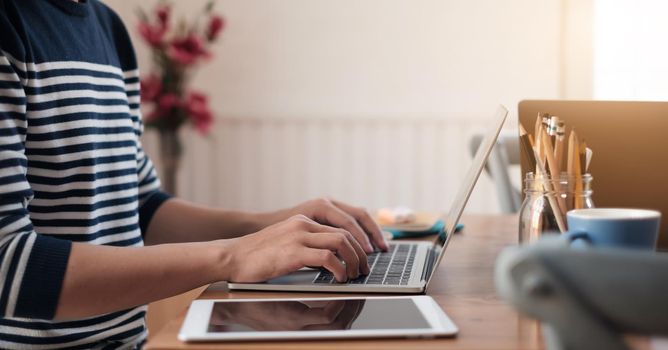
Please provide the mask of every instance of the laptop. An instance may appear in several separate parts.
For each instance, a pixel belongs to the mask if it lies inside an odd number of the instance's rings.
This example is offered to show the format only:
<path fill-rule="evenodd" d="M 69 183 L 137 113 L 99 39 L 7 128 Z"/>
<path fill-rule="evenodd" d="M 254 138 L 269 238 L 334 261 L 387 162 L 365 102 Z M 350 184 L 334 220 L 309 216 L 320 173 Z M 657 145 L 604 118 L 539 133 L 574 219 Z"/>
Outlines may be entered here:
<path fill-rule="evenodd" d="M 569 127 L 574 127 L 579 135 L 594 152 L 589 170 L 593 177 L 592 186 L 593 192 L 592 199 L 596 207 L 632 207 L 658 210 L 664 214 L 668 213 L 668 183 L 665 178 L 668 171 L 668 139 L 665 134 L 668 129 L 668 102 L 638 101 L 585 101 L 563 100 L 523 100 L 518 105 L 519 122 L 528 130 L 532 130 L 538 112 L 549 113 L 563 119 Z M 668 215 L 662 215 L 658 244 L 659 250 L 668 250 Z M 522 177 L 528 170 L 528 166 L 522 158 Z"/>
<path fill-rule="evenodd" d="M 375 293 L 422 293 L 426 290 L 454 232 L 459 219 L 506 119 L 508 112 L 505 107 L 499 106 L 491 123 L 491 127 L 479 147 L 466 176 L 451 205 L 443 232 L 437 236 L 433 242 L 425 241 L 389 241 L 389 251 L 369 254 L 368 259 L 371 270 L 369 274 L 343 283 L 336 282 L 333 275 L 328 270 L 307 268 L 261 283 L 228 283 L 228 289 L 246 290 L 326 292 Z"/>

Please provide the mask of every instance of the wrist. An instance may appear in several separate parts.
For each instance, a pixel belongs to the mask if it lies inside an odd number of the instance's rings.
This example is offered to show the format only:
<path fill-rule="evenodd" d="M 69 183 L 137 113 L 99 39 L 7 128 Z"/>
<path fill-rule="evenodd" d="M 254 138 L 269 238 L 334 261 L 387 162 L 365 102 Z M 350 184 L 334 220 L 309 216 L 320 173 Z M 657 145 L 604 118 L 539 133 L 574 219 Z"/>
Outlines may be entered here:
<path fill-rule="evenodd" d="M 293 208 L 288 208 L 275 211 L 259 213 L 255 213 L 255 221 L 257 226 L 255 231 L 261 230 L 269 226 L 285 220 L 292 216 Z"/>
<path fill-rule="evenodd" d="M 230 278 L 232 271 L 233 254 L 234 250 L 232 247 L 234 239 L 223 239 L 221 240 L 212 241 L 200 244 L 205 245 L 207 251 L 205 255 L 207 258 L 206 269 L 210 278 L 211 282 L 226 281 Z"/>
<path fill-rule="evenodd" d="M 248 214 L 248 221 L 251 228 L 250 232 L 252 233 L 257 232 L 275 223 L 277 219 L 276 218 L 275 212 L 262 212 L 258 213 L 252 213 Z"/>
<path fill-rule="evenodd" d="M 261 214 L 241 211 L 231 211 L 218 209 L 213 212 L 214 223 L 215 230 L 218 234 L 214 236 L 211 240 L 220 239 L 231 239 L 259 231 L 265 227 L 263 221 L 265 220 Z"/>

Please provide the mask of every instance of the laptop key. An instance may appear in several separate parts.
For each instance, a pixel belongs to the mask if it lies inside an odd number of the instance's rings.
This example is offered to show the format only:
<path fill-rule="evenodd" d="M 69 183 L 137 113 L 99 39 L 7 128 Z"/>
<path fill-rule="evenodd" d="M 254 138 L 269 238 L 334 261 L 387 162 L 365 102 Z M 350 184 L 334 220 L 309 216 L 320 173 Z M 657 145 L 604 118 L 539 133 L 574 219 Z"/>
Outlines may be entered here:
<path fill-rule="evenodd" d="M 403 244 L 401 245 L 392 245 L 388 252 L 375 252 L 367 255 L 367 260 L 371 269 L 370 275 L 362 276 L 347 282 L 350 284 L 375 284 L 394 285 L 407 284 L 411 269 L 412 269 L 416 252 L 416 246 L 412 245 Z M 335 279 L 332 273 L 323 269 L 313 283 L 336 283 Z"/>
<path fill-rule="evenodd" d="M 358 278 L 350 280 L 349 283 L 352 284 L 364 284 L 364 283 L 367 278 L 368 277 L 364 275 L 360 275 Z"/>
<path fill-rule="evenodd" d="M 323 284 L 331 284 L 333 280 L 332 278 L 326 278 L 322 279 L 320 278 L 316 278 L 314 281 L 314 283 Z"/>
<path fill-rule="evenodd" d="M 321 284 L 323 283 L 328 284 L 333 282 L 334 280 L 334 276 L 330 271 L 325 269 L 321 269 L 319 273 L 314 280 L 313 283 L 317 283 Z"/>

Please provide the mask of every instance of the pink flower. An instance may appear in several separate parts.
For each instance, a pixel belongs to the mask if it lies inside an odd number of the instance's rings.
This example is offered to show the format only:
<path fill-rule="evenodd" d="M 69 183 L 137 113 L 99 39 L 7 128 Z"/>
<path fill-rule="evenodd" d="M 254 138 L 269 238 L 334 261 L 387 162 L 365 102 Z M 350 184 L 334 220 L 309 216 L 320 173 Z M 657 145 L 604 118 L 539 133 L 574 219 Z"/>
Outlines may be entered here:
<path fill-rule="evenodd" d="M 162 118 L 170 117 L 174 118 L 172 113 L 175 108 L 181 108 L 182 104 L 179 98 L 176 94 L 169 92 L 158 95 L 155 98 L 156 106 L 145 118 L 145 122 L 149 123 Z"/>
<path fill-rule="evenodd" d="M 223 18 L 219 16 L 212 16 L 209 23 L 207 31 L 206 36 L 209 41 L 214 41 L 218 36 L 220 32 L 224 27 L 225 26 L 225 22 Z"/>
<path fill-rule="evenodd" d="M 175 108 L 180 106 L 180 102 L 178 96 L 173 93 L 166 93 L 159 96 L 157 101 L 158 105 L 158 109 L 163 112 L 168 112 Z"/>
<path fill-rule="evenodd" d="M 155 48 L 160 47 L 162 44 L 164 36 L 168 28 L 161 26 L 153 26 L 146 22 L 140 22 L 138 25 L 138 29 L 140 34 L 145 41 L 150 45 Z"/>
<path fill-rule="evenodd" d="M 207 58 L 210 56 L 209 52 L 205 49 L 204 44 L 198 36 L 190 35 L 189 36 L 175 39 L 170 43 L 167 53 L 170 58 L 177 63 L 184 65 L 190 65 L 196 63 L 201 58 Z"/>
<path fill-rule="evenodd" d="M 156 74 L 152 74 L 147 77 L 141 80 L 140 84 L 141 90 L 141 99 L 146 102 L 152 102 L 156 100 L 162 89 L 162 80 Z"/>
<path fill-rule="evenodd" d="M 167 28 L 171 10 L 171 7 L 167 5 L 161 5 L 155 8 L 155 14 L 158 19 L 160 24 L 162 28 Z"/>
<path fill-rule="evenodd" d="M 208 99 L 206 95 L 199 92 L 194 91 L 189 94 L 185 104 L 185 108 L 193 123 L 200 134 L 204 135 L 208 133 L 213 123 L 213 115 L 208 105 Z"/>

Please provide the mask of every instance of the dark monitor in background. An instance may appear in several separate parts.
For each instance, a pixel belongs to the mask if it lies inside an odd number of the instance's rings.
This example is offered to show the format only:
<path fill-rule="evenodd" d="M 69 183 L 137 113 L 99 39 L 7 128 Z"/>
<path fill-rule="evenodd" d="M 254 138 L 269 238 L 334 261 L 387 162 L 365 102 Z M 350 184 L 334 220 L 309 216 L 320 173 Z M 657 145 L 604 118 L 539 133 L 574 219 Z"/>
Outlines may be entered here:
<path fill-rule="evenodd" d="M 593 152 L 592 161 L 589 170 L 593 177 L 592 185 L 594 206 L 599 207 L 633 207 L 659 210 L 663 214 L 658 245 L 659 250 L 668 250 L 668 102 L 589 101 L 549 100 L 523 100 L 518 105 L 519 121 L 531 134 L 534 128 L 536 117 L 539 112 L 559 116 L 567 125 L 576 129 L 580 139 L 584 139 Z M 529 169 L 523 158 L 521 168 L 522 180 Z"/>

